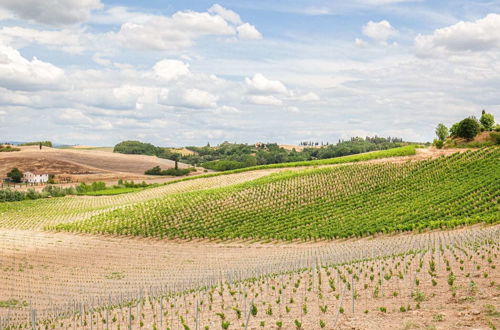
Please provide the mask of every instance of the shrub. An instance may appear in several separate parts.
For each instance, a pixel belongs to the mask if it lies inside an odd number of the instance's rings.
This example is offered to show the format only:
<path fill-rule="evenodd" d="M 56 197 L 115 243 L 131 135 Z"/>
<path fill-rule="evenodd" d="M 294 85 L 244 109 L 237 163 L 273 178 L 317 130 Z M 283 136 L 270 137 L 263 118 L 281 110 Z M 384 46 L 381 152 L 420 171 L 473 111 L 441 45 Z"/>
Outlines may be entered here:
<path fill-rule="evenodd" d="M 491 132 L 490 135 L 490 137 L 494 140 L 496 144 L 500 144 L 500 132 Z"/>
<path fill-rule="evenodd" d="M 19 169 L 15 167 L 11 171 L 7 173 L 7 177 L 11 179 L 14 182 L 21 182 L 23 175 L 23 174 Z"/>
<path fill-rule="evenodd" d="M 457 136 L 468 140 L 472 140 L 480 131 L 480 125 L 476 118 L 472 117 L 471 117 L 463 119 L 461 122 L 459 122 L 457 129 Z"/>
<path fill-rule="evenodd" d="M 486 131 L 487 130 L 492 130 L 493 126 L 495 123 L 495 121 L 493 115 L 489 113 L 486 113 L 483 109 L 482 115 L 480 118 L 480 122 Z"/>

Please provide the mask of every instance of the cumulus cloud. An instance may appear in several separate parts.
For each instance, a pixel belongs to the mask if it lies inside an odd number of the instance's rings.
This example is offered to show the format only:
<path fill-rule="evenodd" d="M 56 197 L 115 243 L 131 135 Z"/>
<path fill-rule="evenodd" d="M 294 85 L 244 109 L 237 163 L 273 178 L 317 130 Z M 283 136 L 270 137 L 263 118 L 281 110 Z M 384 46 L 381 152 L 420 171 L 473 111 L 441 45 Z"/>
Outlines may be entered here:
<path fill-rule="evenodd" d="M 82 53 L 85 49 L 84 43 L 81 39 L 82 35 L 80 31 L 68 30 L 64 29 L 60 30 L 40 30 L 15 26 L 10 27 L 3 27 L 0 31 L 0 35 L 4 42 L 4 43 L 13 44 L 18 47 L 22 47 L 29 44 L 37 44 L 46 46 L 50 48 L 57 49 L 69 53 L 75 54 Z"/>
<path fill-rule="evenodd" d="M 261 73 L 257 73 L 251 78 L 245 78 L 245 82 L 247 86 L 250 93 L 261 94 L 287 94 L 288 90 L 282 82 L 277 80 L 271 80 L 267 78 Z"/>
<path fill-rule="evenodd" d="M 195 109 L 212 109 L 217 107 L 217 102 L 219 97 L 207 91 L 194 88 L 183 90 L 177 89 L 169 92 L 167 96 L 160 99 L 161 104 L 166 105 L 178 107 L 190 108 Z"/>
<path fill-rule="evenodd" d="M 89 18 L 91 11 L 102 7 L 100 0 L 46 0 L 42 1 L 38 0 L 1 0 L 0 6 L 19 18 L 31 20 L 38 23 L 57 26 L 74 24 L 85 21 Z"/>
<path fill-rule="evenodd" d="M 321 99 L 320 98 L 317 94 L 313 92 L 309 92 L 309 93 L 298 95 L 294 95 L 291 99 L 293 100 L 305 102 L 317 101 Z"/>
<path fill-rule="evenodd" d="M 441 55 L 445 53 L 472 52 L 476 52 L 487 51 L 500 48 L 500 14 L 489 14 L 485 17 L 472 22 L 468 22 L 462 21 L 453 25 L 435 30 L 431 35 L 418 35 L 415 40 L 416 51 L 418 56 L 430 56 Z"/>
<path fill-rule="evenodd" d="M 189 65 L 183 62 L 178 60 L 165 59 L 158 62 L 154 65 L 153 70 L 157 76 L 161 79 L 165 81 L 171 81 L 177 79 L 182 76 L 188 75 L 190 73 L 189 69 Z"/>
<path fill-rule="evenodd" d="M 220 16 L 225 19 L 225 20 L 234 24 L 241 24 L 243 23 L 239 15 L 235 12 L 231 10 L 227 9 L 223 7 L 218 4 L 214 4 L 208 11 L 210 13 L 216 14 Z"/>
<path fill-rule="evenodd" d="M 15 49 L 9 46 L 0 44 L 0 86 L 12 90 L 35 90 L 60 88 L 64 77 L 64 71 L 50 63 L 38 60 L 35 56 L 31 61 L 25 58 Z"/>
<path fill-rule="evenodd" d="M 248 23 L 245 23 L 237 27 L 238 36 L 243 39 L 253 39 L 255 40 L 262 39 L 262 34 L 252 25 Z"/>
<path fill-rule="evenodd" d="M 379 22 L 370 21 L 365 25 L 364 25 L 362 30 L 363 34 L 377 41 L 383 42 L 394 36 L 398 33 L 387 20 L 383 20 Z"/>
<path fill-rule="evenodd" d="M 248 103 L 258 105 L 282 105 L 283 101 L 272 95 L 248 95 L 244 98 Z"/>
<path fill-rule="evenodd" d="M 115 37 L 125 45 L 136 48 L 143 48 L 159 50 L 173 50 L 185 48 L 191 46 L 194 40 L 203 36 L 233 36 L 237 35 L 241 39 L 261 39 L 262 35 L 253 25 L 241 22 L 239 15 L 218 5 L 213 5 L 208 12 L 184 11 L 175 12 L 171 17 L 159 16 L 151 16 L 147 17 L 141 16 L 142 19 L 132 20 L 122 24 L 120 30 Z"/>

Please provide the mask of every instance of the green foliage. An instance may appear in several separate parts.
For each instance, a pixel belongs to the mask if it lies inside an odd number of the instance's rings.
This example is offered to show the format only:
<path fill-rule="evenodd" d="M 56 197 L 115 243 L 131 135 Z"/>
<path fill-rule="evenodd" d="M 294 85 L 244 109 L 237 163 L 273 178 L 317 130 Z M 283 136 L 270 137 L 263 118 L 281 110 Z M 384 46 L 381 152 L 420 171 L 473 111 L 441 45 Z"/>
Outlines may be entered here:
<path fill-rule="evenodd" d="M 32 142 L 29 142 L 21 144 L 18 145 L 21 146 L 39 146 L 41 144 L 42 146 L 49 147 L 53 148 L 53 145 L 51 141 L 36 141 Z"/>
<path fill-rule="evenodd" d="M 258 310 L 255 304 L 252 303 L 250 311 L 252 316 L 256 316 L 258 312 Z"/>
<path fill-rule="evenodd" d="M 145 171 L 145 174 L 148 175 L 169 176 L 183 176 L 197 170 L 194 168 L 181 169 L 177 168 L 171 168 L 166 170 L 162 170 L 159 165 Z"/>
<path fill-rule="evenodd" d="M 480 122 L 486 131 L 487 130 L 492 130 L 495 123 L 495 120 L 493 115 L 489 113 L 487 113 L 483 110 L 482 114 L 480 118 Z"/>
<path fill-rule="evenodd" d="M 10 145 L 0 145 L 0 152 L 14 152 L 19 151 L 22 149 L 13 147 Z"/>
<path fill-rule="evenodd" d="M 437 127 L 435 132 L 436 134 L 436 135 L 440 141 L 444 141 L 448 135 L 449 133 L 448 129 L 444 124 L 440 123 Z"/>
<path fill-rule="evenodd" d="M 138 141 L 132 141 L 124 141 L 119 143 L 114 147 L 113 152 L 127 154 L 132 154 L 153 155 L 157 155 L 159 151 L 157 147 L 149 143 L 145 143 Z"/>
<path fill-rule="evenodd" d="M 500 132 L 491 132 L 490 135 L 490 137 L 494 140 L 495 144 L 500 144 Z"/>
<path fill-rule="evenodd" d="M 17 183 L 21 182 L 22 178 L 23 178 L 23 174 L 19 169 L 15 167 L 10 171 L 7 173 L 7 177 L 11 179 L 13 182 L 17 182 Z"/>
<path fill-rule="evenodd" d="M 474 223 L 499 221 L 496 203 L 500 173 L 497 169 L 500 152 L 500 148 L 487 148 L 419 162 L 372 164 L 356 164 L 326 168 L 282 172 L 239 185 L 194 192 L 174 194 L 163 198 L 133 205 L 94 216 L 87 220 L 58 225 L 55 229 L 82 232 L 178 238 L 211 238 L 224 239 L 247 238 L 289 240 L 332 239 L 398 231 L 442 228 Z"/>
<path fill-rule="evenodd" d="M 480 131 L 480 125 L 476 118 L 472 117 L 469 117 L 464 119 L 458 123 L 457 131 L 456 134 L 457 136 L 468 140 L 472 140 Z"/>
<path fill-rule="evenodd" d="M 301 151 L 291 150 L 287 150 L 274 143 L 253 145 L 243 144 L 234 144 L 225 142 L 216 147 L 204 146 L 206 147 L 186 147 L 196 153 L 195 155 L 184 156 L 179 160 L 185 163 L 196 165 L 200 164 L 206 168 L 219 171 L 225 171 L 261 165 L 286 163 L 319 159 L 325 159 L 380 150 L 384 150 L 399 147 L 403 145 L 402 140 L 397 138 L 368 137 L 364 138 L 356 137 L 346 141 L 340 141 L 336 144 L 323 145 L 319 148 L 306 147 Z M 303 145 L 310 145 L 312 144 L 300 143 Z"/>

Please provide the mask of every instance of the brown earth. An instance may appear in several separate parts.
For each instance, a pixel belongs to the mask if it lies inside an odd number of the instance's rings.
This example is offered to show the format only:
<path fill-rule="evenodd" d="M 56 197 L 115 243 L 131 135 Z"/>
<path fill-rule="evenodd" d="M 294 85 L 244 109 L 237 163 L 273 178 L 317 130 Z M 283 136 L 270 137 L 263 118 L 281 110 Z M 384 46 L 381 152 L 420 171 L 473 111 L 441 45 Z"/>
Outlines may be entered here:
<path fill-rule="evenodd" d="M 174 162 L 170 160 L 158 158 L 154 156 L 138 155 L 128 155 L 97 150 L 58 149 L 45 147 L 40 150 L 37 145 L 36 146 L 22 147 L 20 152 L 4 153 L 0 153 L 0 177 L 5 177 L 7 173 L 14 167 L 18 167 L 21 171 L 38 171 L 61 176 L 67 176 L 71 177 L 73 181 L 82 181 L 89 182 L 99 180 L 108 181 L 112 180 L 125 179 L 131 180 L 158 179 L 154 177 L 144 175 L 144 171 L 158 165 L 164 169 L 174 167 Z M 179 163 L 179 168 L 185 168 L 190 167 L 190 165 Z"/>

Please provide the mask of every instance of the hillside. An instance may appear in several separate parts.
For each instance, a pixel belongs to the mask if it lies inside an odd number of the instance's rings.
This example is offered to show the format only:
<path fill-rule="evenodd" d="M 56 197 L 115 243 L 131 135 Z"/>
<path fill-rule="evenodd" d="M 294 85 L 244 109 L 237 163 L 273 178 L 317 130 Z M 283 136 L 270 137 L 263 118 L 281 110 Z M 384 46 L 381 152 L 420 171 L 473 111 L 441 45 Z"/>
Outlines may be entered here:
<path fill-rule="evenodd" d="M 75 181 L 94 180 L 102 180 L 120 178 L 134 178 L 138 179 L 145 178 L 144 171 L 158 165 L 164 168 L 169 168 L 174 166 L 174 162 L 170 160 L 157 158 L 153 156 L 137 155 L 126 155 L 97 150 L 58 149 L 45 147 L 40 150 L 38 146 L 22 147 L 20 152 L 8 153 L 0 153 L 0 176 L 5 177 L 6 173 L 16 166 L 23 171 L 40 171 L 58 175 L 69 175 L 74 177 Z M 183 164 L 178 164 L 182 168 L 190 166 Z"/>
<path fill-rule="evenodd" d="M 298 239 L 329 239 L 367 235 L 376 233 L 425 228 L 452 227 L 457 225 L 481 222 L 497 222 L 500 218 L 500 212 L 497 204 L 500 188 L 500 173 L 498 169 L 500 148 L 487 148 L 424 161 L 398 163 L 362 164 L 280 173 L 239 185 L 216 189 L 171 195 L 164 198 L 137 204 L 98 215 L 86 220 L 57 226 L 53 229 L 80 232 L 178 238 L 204 238 L 225 239 L 240 238 L 289 240 Z"/>

